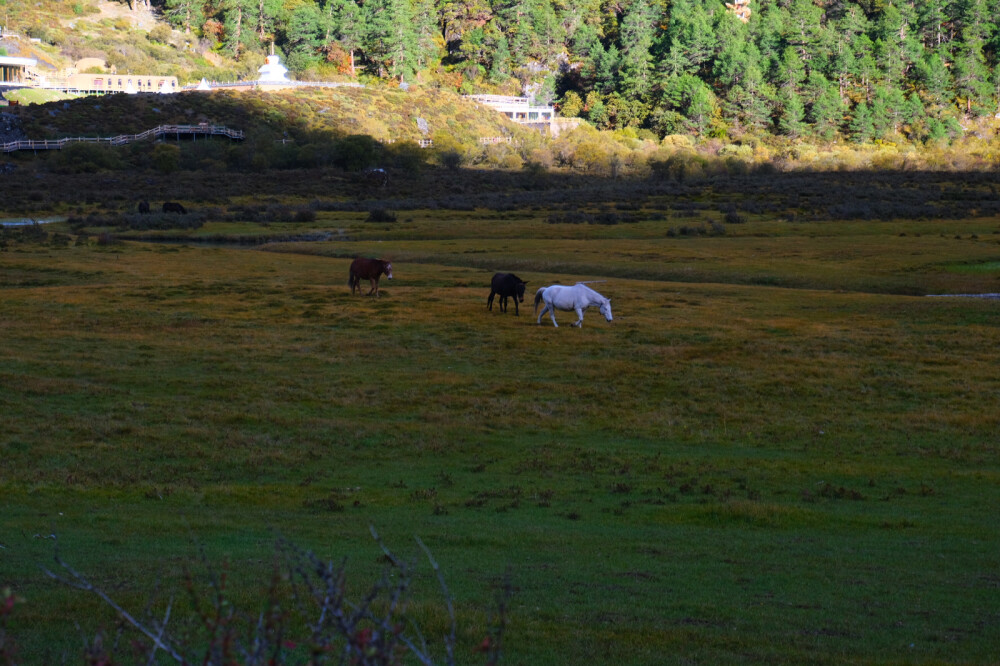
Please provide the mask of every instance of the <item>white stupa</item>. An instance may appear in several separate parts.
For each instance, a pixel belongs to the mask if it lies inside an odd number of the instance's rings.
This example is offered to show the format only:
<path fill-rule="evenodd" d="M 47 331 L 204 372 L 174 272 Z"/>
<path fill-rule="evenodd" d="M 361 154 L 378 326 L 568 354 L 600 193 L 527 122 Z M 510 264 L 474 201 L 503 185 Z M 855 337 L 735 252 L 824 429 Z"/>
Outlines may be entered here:
<path fill-rule="evenodd" d="M 266 63 L 258 69 L 259 73 L 258 83 L 265 84 L 273 84 L 290 83 L 290 79 L 287 76 L 287 68 L 280 64 L 280 57 L 274 54 L 274 45 L 272 41 L 271 49 L 272 53 L 266 59 Z"/>
<path fill-rule="evenodd" d="M 211 87 L 204 76 L 200 82 L 196 89 L 196 90 L 201 91 L 210 91 Z"/>

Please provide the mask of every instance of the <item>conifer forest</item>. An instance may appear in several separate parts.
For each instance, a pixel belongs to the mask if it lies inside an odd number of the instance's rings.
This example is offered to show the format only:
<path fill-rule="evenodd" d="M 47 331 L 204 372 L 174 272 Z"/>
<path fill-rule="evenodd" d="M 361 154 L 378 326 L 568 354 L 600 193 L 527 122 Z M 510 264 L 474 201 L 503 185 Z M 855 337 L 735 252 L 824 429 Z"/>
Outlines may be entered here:
<path fill-rule="evenodd" d="M 526 95 L 543 104 L 556 104 L 562 116 L 585 118 L 600 129 L 645 128 L 660 137 L 681 132 L 729 140 L 771 134 L 793 139 L 870 141 L 897 138 L 923 142 L 956 136 L 966 120 L 1000 112 L 1000 15 L 993 0 L 735 0 L 439 0 L 165 0 L 160 8 L 176 29 L 215 42 L 219 49 L 237 60 L 275 48 L 298 77 L 327 75 L 331 68 L 342 74 L 446 85 L 464 92 Z"/>

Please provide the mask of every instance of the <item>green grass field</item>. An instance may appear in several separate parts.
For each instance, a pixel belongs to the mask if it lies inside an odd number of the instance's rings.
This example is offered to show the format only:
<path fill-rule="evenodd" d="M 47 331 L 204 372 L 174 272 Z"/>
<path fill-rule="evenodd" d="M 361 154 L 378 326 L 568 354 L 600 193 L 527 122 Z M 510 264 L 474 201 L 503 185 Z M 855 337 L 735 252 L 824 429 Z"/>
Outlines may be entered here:
<path fill-rule="evenodd" d="M 421 538 L 437 558 L 457 605 L 459 663 L 483 663 L 473 648 L 484 636 L 499 582 L 509 568 L 513 588 L 504 664 L 705 664 L 983 664 L 1000 662 L 1000 376 L 997 371 L 1000 313 L 997 300 L 914 295 L 1000 292 L 1000 218 L 801 222 L 764 212 L 717 235 L 673 237 L 666 232 L 685 220 L 647 216 L 632 224 L 557 224 L 538 206 L 506 210 L 405 210 L 392 225 L 366 222 L 364 213 L 320 212 L 314 222 L 273 224 L 208 223 L 186 244 L 37 242 L 9 236 L 0 255 L 0 582 L 22 597 L 7 623 L 23 664 L 75 663 L 85 636 L 115 629 L 114 613 L 96 598 L 47 579 L 57 534 L 60 556 L 137 614 L 151 598 L 158 613 L 201 547 L 212 563 L 229 562 L 234 596 L 254 616 L 270 574 L 276 534 L 331 559 L 346 558 L 352 588 L 362 592 L 384 565 L 369 525 L 395 550 L 418 561 L 413 611 L 443 662 L 443 594 L 413 539 Z M 539 286 L 585 280 L 613 301 L 614 323 L 589 310 L 581 329 L 570 328 L 573 313 L 558 313 L 559 328 L 535 325 L 529 300 Z M 318 230 L 332 230 L 345 240 L 236 249 L 195 244 L 197 236 Z M 349 295 L 346 269 L 355 253 L 390 257 L 396 274 L 379 300 Z M 491 274 L 512 269 L 529 284 L 520 317 L 485 310 Z"/>

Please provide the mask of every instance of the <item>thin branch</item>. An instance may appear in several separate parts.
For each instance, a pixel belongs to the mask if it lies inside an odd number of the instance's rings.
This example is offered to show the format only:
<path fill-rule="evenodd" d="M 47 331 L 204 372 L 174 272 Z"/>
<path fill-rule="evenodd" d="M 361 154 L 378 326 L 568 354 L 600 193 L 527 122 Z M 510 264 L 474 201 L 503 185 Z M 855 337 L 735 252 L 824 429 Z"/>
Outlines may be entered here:
<path fill-rule="evenodd" d="M 167 653 L 178 663 L 185 663 L 184 658 L 136 619 L 101 590 L 92 584 L 62 560 L 57 554 L 54 559 L 60 566 L 70 573 L 76 581 L 75 583 L 59 576 L 46 568 L 42 568 L 47 575 L 55 580 L 82 590 L 93 592 L 118 613 L 121 617 L 146 636 L 158 647 Z"/>
<path fill-rule="evenodd" d="M 452 599 L 451 595 L 439 566 L 428 547 L 423 542 L 418 536 L 414 538 L 426 555 L 438 579 L 440 585 L 444 594 L 450 621 L 450 634 L 446 640 L 447 664 L 454 665 L 454 648 L 456 640 L 456 621 Z"/>

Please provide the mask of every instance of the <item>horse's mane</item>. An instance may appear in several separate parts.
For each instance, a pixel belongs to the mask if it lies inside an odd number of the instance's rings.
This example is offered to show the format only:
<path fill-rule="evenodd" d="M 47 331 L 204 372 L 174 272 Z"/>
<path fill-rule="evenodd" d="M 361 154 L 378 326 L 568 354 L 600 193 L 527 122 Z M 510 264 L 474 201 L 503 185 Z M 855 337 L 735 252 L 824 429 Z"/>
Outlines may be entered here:
<path fill-rule="evenodd" d="M 602 299 L 606 298 L 601 294 L 588 286 L 583 282 L 577 282 L 572 286 L 581 288 L 587 292 Z"/>

